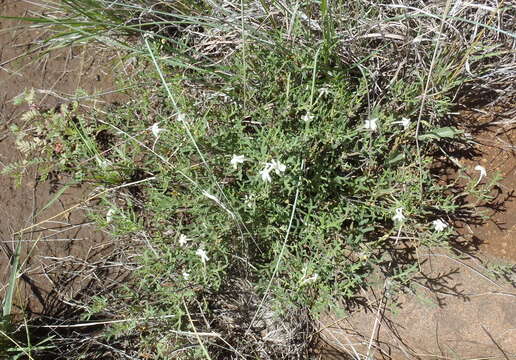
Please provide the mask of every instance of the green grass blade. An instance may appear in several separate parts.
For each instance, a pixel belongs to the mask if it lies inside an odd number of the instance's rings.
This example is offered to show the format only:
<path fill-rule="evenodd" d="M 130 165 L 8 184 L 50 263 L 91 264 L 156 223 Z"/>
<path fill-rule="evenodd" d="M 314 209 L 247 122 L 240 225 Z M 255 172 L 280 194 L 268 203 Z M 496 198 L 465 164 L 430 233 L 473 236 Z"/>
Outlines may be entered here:
<path fill-rule="evenodd" d="M 19 258 L 21 247 L 21 242 L 18 242 L 15 251 L 11 260 L 10 270 L 10 274 L 8 286 L 5 297 L 3 301 L 2 314 L 3 317 L 7 317 L 11 315 L 12 311 L 12 302 L 14 295 L 15 288 L 19 267 Z"/>

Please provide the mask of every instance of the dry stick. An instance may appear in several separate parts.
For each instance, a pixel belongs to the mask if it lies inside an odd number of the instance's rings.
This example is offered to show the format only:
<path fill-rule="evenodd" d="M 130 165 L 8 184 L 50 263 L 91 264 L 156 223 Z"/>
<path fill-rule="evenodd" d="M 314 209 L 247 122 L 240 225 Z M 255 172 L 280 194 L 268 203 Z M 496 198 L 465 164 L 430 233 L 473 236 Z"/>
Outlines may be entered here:
<path fill-rule="evenodd" d="M 154 176 L 152 177 L 137 181 L 117 186 L 113 188 L 103 190 L 99 193 L 92 196 L 83 201 L 78 203 L 47 219 L 27 227 L 14 233 L 13 235 L 20 235 L 32 229 L 52 220 L 64 215 L 68 214 L 77 208 L 84 204 L 109 192 L 117 190 L 126 187 L 153 180 L 157 178 Z"/>
<path fill-rule="evenodd" d="M 94 341 L 93 342 L 101 346 L 109 349 L 114 352 L 119 354 L 124 357 L 131 360 L 140 360 L 140 358 L 138 358 L 131 356 L 120 350 L 115 348 L 115 347 L 103 343 L 93 338 L 90 339 Z"/>
<path fill-rule="evenodd" d="M 483 330 L 495 345 L 500 351 L 503 355 L 506 360 L 510 360 L 506 353 L 501 347 L 495 340 L 492 336 L 484 326 L 482 323 L 481 325 L 480 325 Z"/>
<path fill-rule="evenodd" d="M 88 323 L 84 323 L 65 325 L 30 325 L 30 327 L 39 328 L 72 328 L 85 327 L 103 325 L 107 325 L 111 324 L 128 322 L 132 321 L 151 320 L 158 320 L 176 317 L 176 315 L 164 315 L 166 316 L 157 317 L 143 318 L 129 319 L 111 320 L 92 322 Z"/>
<path fill-rule="evenodd" d="M 313 334 L 316 335 L 324 331 L 325 330 L 330 328 L 342 321 L 346 320 L 351 315 L 347 315 L 347 316 L 337 319 L 330 323 L 323 326 L 318 330 Z M 321 323 L 323 322 L 319 321 L 320 324 L 323 324 Z"/>
<path fill-rule="evenodd" d="M 102 101 L 94 98 L 101 97 L 105 95 L 109 95 L 115 93 L 120 93 L 120 92 L 134 88 L 136 86 L 126 86 L 126 87 L 111 89 L 113 90 L 107 90 L 95 93 L 89 95 L 79 96 L 79 97 L 69 94 L 63 94 L 61 95 L 54 91 L 45 89 L 37 89 L 36 91 L 41 94 L 50 95 L 64 102 L 69 102 L 93 99 L 97 101 Z M 64 97 L 67 96 L 69 97 Z"/>
<path fill-rule="evenodd" d="M 29 55 L 37 52 L 42 49 L 46 47 L 46 45 L 42 45 L 32 50 L 14 57 L 15 58 L 12 58 L 3 62 L 4 63 L 0 63 L 0 67 L 2 67 L 9 64 L 10 63 L 17 60 L 18 59 Z M 21 77 L 21 74 L 17 74 L 20 75 Z"/>
<path fill-rule="evenodd" d="M 430 67 L 422 97 L 420 109 L 418 116 L 416 128 L 416 132 L 415 136 L 417 152 L 417 157 L 419 172 L 420 182 L 419 180 L 420 191 L 419 195 L 421 200 L 423 193 L 423 174 L 421 160 L 421 154 L 419 142 L 418 137 L 419 135 L 421 119 L 423 114 L 425 102 L 426 100 L 431 78 L 435 64 L 440 45 L 441 40 L 441 34 L 442 34 L 445 22 L 445 19 L 450 9 L 451 4 L 453 0 L 447 0 L 446 5 L 444 10 L 436 44 L 432 58 Z"/>
<path fill-rule="evenodd" d="M 63 67 L 63 71 L 62 72 L 50 88 L 51 92 L 58 84 L 68 73 L 72 72 L 72 70 L 68 70 L 69 65 L 71 57 L 70 50 L 66 56 L 65 63 Z M 46 93 L 40 100 L 40 105 L 44 103 L 45 100 L 48 95 Z M 46 72 L 46 68 L 43 72 L 45 74 Z M 47 60 L 45 63 L 45 69 L 46 67 Z M 49 55 L 51 54 L 46 54 Z M 43 80 L 44 82 L 44 77 Z"/>
<path fill-rule="evenodd" d="M 341 341 L 335 336 L 333 331 L 326 333 L 334 339 L 331 340 L 335 341 L 340 348 L 333 344 L 328 341 L 329 340 L 323 339 L 325 343 L 337 351 L 342 352 L 342 350 L 352 357 L 354 356 L 354 360 L 360 360 L 361 358 L 360 353 L 359 355 L 354 346 L 354 345 L 349 339 L 346 332 L 343 330 L 342 332 L 349 346 L 353 351 L 353 353 L 351 353 Z M 319 332 L 324 330 L 337 322 L 346 319 L 344 318 L 340 319 L 329 325 L 324 327 L 315 334 Z M 358 344 L 362 344 L 360 343 L 355 343 Z"/>
<path fill-rule="evenodd" d="M 202 333 L 197 332 L 189 311 L 185 301 L 183 300 L 183 304 L 190 324 L 194 330 L 193 334 L 194 334 L 203 352 L 209 360 L 211 358 L 203 342 L 200 337 Z M 221 337 L 218 333 L 216 337 Z"/>
<path fill-rule="evenodd" d="M 369 341 L 366 359 L 372 359 L 371 352 L 372 345 L 373 343 L 373 339 L 378 336 L 379 327 L 380 323 L 380 312 L 382 309 L 382 303 L 384 307 L 385 306 L 387 301 L 384 300 L 386 299 L 387 283 L 388 279 L 386 279 L 384 283 L 384 290 L 382 296 L 382 298 L 378 307 L 376 316 L 375 317 L 375 321 L 372 333 Z"/>
<path fill-rule="evenodd" d="M 30 360 L 34 360 L 34 358 L 25 350 L 23 346 L 22 346 L 11 337 L 3 331 L 0 328 L 0 334 L 6 338 L 14 344 L 17 348 L 17 349 L 22 351 Z"/>

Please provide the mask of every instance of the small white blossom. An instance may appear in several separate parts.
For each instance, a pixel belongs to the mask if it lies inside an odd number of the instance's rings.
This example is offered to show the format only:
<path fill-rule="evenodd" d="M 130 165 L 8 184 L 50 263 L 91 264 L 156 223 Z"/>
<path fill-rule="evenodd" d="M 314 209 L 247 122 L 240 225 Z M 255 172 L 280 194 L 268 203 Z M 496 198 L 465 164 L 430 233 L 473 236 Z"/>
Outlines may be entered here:
<path fill-rule="evenodd" d="M 480 172 L 480 179 L 486 176 L 487 176 L 487 174 L 486 170 L 483 166 L 479 165 L 476 165 L 474 169 L 475 169 L 475 170 Z"/>
<path fill-rule="evenodd" d="M 186 118 L 185 114 L 181 113 L 178 113 L 177 116 L 177 121 L 181 122 L 185 122 L 185 118 Z"/>
<path fill-rule="evenodd" d="M 394 124 L 398 124 L 402 125 L 406 130 L 409 127 L 411 122 L 410 119 L 403 117 L 402 118 L 400 121 L 395 121 Z"/>
<path fill-rule="evenodd" d="M 432 222 L 435 231 L 440 232 L 444 230 L 448 225 L 443 221 L 441 219 L 437 219 Z"/>
<path fill-rule="evenodd" d="M 190 276 L 191 275 L 187 272 L 184 272 L 182 273 L 184 280 L 189 280 Z"/>
<path fill-rule="evenodd" d="M 232 159 L 231 159 L 230 163 L 236 171 L 238 164 L 243 164 L 246 159 L 244 155 L 233 155 Z"/>
<path fill-rule="evenodd" d="M 365 120 L 365 122 L 364 127 L 369 130 L 374 131 L 378 130 L 377 129 L 377 118 L 372 118 L 374 119 Z"/>
<path fill-rule="evenodd" d="M 314 118 L 314 116 L 309 113 L 306 114 L 301 117 L 301 119 L 302 121 L 307 122 L 312 121 Z"/>
<path fill-rule="evenodd" d="M 406 218 L 403 214 L 403 209 L 402 207 L 395 209 L 395 214 L 392 219 L 395 222 L 401 222 L 405 220 Z"/>
<path fill-rule="evenodd" d="M 252 209 L 254 206 L 255 202 L 255 198 L 254 194 L 250 194 L 252 195 L 245 195 L 244 202 L 244 203 L 248 208 Z"/>
<path fill-rule="evenodd" d="M 181 233 L 178 241 L 180 245 L 181 246 L 183 247 L 187 245 L 188 241 L 190 240 L 186 235 L 182 234 Z"/>
<path fill-rule="evenodd" d="M 270 172 L 272 169 L 269 164 L 266 164 L 265 168 L 263 169 L 259 172 L 261 177 L 264 182 L 271 182 L 272 180 L 271 175 L 270 177 Z"/>
<path fill-rule="evenodd" d="M 198 248 L 196 252 L 196 255 L 200 257 L 202 263 L 205 264 L 209 259 L 208 255 L 207 257 L 207 252 L 203 249 L 202 248 Z"/>
<path fill-rule="evenodd" d="M 279 173 L 283 173 L 286 169 L 286 165 L 282 164 L 280 161 L 272 160 L 272 162 L 270 164 L 272 169 L 274 169 L 277 175 L 282 175 Z"/>
<path fill-rule="evenodd" d="M 154 137 L 158 138 L 161 132 L 165 131 L 164 129 L 160 128 L 158 123 L 154 123 L 151 127 L 151 131 L 154 136 Z"/>
<path fill-rule="evenodd" d="M 106 215 L 106 219 L 107 223 L 111 223 L 113 220 L 113 216 L 116 212 L 116 210 L 112 208 L 110 208 L 107 213 Z"/>
<path fill-rule="evenodd" d="M 281 173 L 285 172 L 287 166 L 283 164 L 279 161 L 273 160 L 269 163 L 266 163 L 264 168 L 259 172 L 261 177 L 264 182 L 271 182 L 272 180 L 270 173 L 273 169 L 277 175 L 281 175 Z"/>
<path fill-rule="evenodd" d="M 301 285 L 304 285 L 308 283 L 312 283 L 317 281 L 319 276 L 317 273 L 314 273 L 312 276 L 307 278 L 303 277 L 302 282 L 301 280 Z"/>

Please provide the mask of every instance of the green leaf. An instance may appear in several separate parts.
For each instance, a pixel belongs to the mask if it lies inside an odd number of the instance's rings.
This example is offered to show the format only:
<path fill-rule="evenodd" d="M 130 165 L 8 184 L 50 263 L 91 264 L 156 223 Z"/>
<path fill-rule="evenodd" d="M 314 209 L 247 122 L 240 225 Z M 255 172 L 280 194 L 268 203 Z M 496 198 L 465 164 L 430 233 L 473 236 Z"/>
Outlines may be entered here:
<path fill-rule="evenodd" d="M 445 138 L 450 138 L 448 139 L 454 138 L 458 135 L 463 133 L 463 131 L 456 129 L 458 128 L 452 127 L 444 127 L 442 128 L 438 128 L 431 131 L 425 134 L 419 135 L 418 139 L 422 141 L 427 140 L 437 140 Z"/>
<path fill-rule="evenodd" d="M 395 153 L 391 154 L 390 155 L 386 162 L 387 165 L 391 165 L 396 163 L 404 159 L 405 158 L 405 154 L 402 152 L 393 152 Z"/>
<path fill-rule="evenodd" d="M 3 300 L 2 315 L 3 317 L 7 317 L 11 315 L 12 307 L 12 302 L 14 294 L 19 268 L 19 259 L 21 247 L 21 242 L 18 242 L 14 253 L 11 260 L 10 269 L 10 273 L 7 291 Z"/>

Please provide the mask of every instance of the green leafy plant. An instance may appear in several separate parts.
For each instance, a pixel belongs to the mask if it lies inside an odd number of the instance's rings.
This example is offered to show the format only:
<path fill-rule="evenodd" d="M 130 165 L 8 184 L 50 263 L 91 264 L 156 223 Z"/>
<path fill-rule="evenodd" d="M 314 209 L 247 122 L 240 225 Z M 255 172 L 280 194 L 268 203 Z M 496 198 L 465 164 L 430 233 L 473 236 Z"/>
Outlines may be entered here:
<path fill-rule="evenodd" d="M 311 320 L 344 300 L 353 302 L 374 271 L 382 273 L 398 288 L 408 285 L 419 267 L 413 250 L 426 246 L 445 245 L 453 232 L 451 225 L 465 195 L 484 201 L 497 178 L 486 184 L 469 178 L 463 192 L 457 195 L 434 175 L 435 161 L 443 146 L 452 146 L 463 139 L 463 130 L 445 118 L 455 102 L 449 94 L 469 79 L 458 72 L 464 52 L 420 38 L 429 28 L 439 40 L 448 14 L 431 15 L 394 7 L 361 9 L 358 2 L 346 6 L 328 1 L 298 3 L 288 8 L 277 2 L 237 2 L 218 6 L 214 2 L 158 4 L 150 9 L 144 3 L 91 1 L 65 1 L 63 9 L 73 15 L 57 22 L 59 44 L 95 39 L 128 52 L 131 64 L 139 64 L 131 79 L 119 79 L 129 101 L 105 111 L 85 111 L 76 100 L 55 110 L 30 109 L 23 118 L 30 125 L 14 128 L 19 150 L 39 161 L 43 178 L 53 171 L 69 174 L 73 182 L 94 184 L 101 202 L 89 209 L 89 215 L 115 239 L 140 242 L 133 252 L 138 265 L 132 280 L 117 290 L 113 304 L 100 297 L 87 306 L 86 319 L 109 307 L 126 321 L 115 323 L 105 333 L 110 340 L 139 333 L 138 351 L 169 359 L 185 348 L 185 357 L 228 358 L 229 354 L 245 353 L 245 358 L 301 356 L 308 349 Z M 408 30 L 404 34 L 364 32 L 359 19 L 381 19 L 394 32 L 399 24 Z M 398 54 L 400 38 L 408 44 L 405 63 L 392 62 Z M 31 105 L 34 92 L 23 95 Z M 420 28 L 410 28 L 418 18 Z"/>

